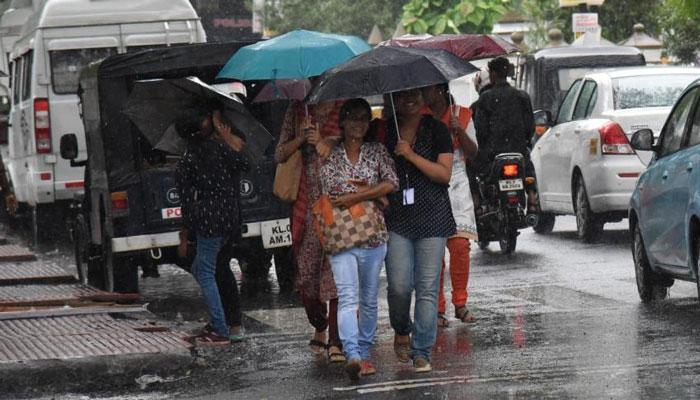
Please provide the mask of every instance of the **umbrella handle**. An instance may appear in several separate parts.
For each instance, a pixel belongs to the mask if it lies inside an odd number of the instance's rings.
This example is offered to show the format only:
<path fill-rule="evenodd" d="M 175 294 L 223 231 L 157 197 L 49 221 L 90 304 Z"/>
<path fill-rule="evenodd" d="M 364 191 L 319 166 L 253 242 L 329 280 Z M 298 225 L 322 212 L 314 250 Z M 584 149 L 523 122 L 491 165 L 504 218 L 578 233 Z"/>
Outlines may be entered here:
<path fill-rule="evenodd" d="M 397 133 L 397 136 L 400 141 L 401 138 L 400 131 L 398 121 L 396 114 L 395 104 L 394 103 L 393 92 L 391 92 L 390 95 L 390 101 L 392 109 L 392 113 Z"/>

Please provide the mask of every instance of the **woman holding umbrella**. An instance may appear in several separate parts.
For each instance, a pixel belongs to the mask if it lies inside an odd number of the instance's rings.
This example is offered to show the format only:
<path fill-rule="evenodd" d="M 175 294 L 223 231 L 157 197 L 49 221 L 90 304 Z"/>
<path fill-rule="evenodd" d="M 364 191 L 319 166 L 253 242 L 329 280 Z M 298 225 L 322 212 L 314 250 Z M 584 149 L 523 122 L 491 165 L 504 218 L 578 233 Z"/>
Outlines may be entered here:
<path fill-rule="evenodd" d="M 406 363 L 412 359 L 416 372 L 431 372 L 430 357 L 431 349 L 435 342 L 437 330 L 437 305 L 440 274 L 447 238 L 453 235 L 456 229 L 447 188 L 451 177 L 453 157 L 452 139 L 445 125 L 428 114 L 423 114 L 424 100 L 420 89 L 412 89 L 396 93 L 396 115 L 398 122 L 398 133 L 394 124 L 386 124 L 387 130 L 384 141 L 390 151 L 394 152 L 400 190 L 389 196 L 390 204 L 385 214 L 389 237 L 387 259 L 388 296 L 391 325 L 395 332 L 394 349 L 399 360 Z M 416 299 L 413 322 L 410 315 L 411 301 L 414 290 Z"/>
<path fill-rule="evenodd" d="M 301 150 L 303 167 L 297 197 L 292 210 L 292 229 L 293 251 L 297 265 L 296 276 L 296 284 L 309 321 L 316 331 L 309 343 L 312 354 L 319 355 L 326 351 L 331 362 L 345 362 L 345 357 L 342 352 L 337 323 L 337 293 L 331 269 L 318 237 L 313 228 L 312 206 L 321 196 L 320 168 L 324 157 L 328 155 L 334 143 L 339 140 L 340 134 L 338 123 L 339 108 L 337 102 L 325 102 L 314 106 L 307 106 L 302 103 L 296 103 L 290 106 L 281 131 L 279 143 L 276 152 L 276 162 L 285 162 L 296 150 Z"/>

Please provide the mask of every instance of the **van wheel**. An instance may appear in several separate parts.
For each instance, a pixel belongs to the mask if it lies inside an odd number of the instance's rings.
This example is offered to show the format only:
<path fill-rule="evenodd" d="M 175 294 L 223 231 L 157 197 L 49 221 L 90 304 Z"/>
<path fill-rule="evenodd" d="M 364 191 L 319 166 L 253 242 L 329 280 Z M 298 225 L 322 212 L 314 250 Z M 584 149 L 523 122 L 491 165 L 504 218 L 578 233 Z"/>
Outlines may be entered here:
<path fill-rule="evenodd" d="M 668 287 L 673 284 L 673 280 L 656 273 L 652 270 L 648 260 L 639 225 L 637 224 L 634 229 L 633 248 L 633 255 L 635 267 L 635 274 L 639 296 L 643 303 L 650 303 L 655 301 L 662 300 L 668 297 Z"/>
<path fill-rule="evenodd" d="M 578 176 L 576 180 L 576 189 L 575 196 L 577 231 L 577 236 L 585 242 L 590 243 L 595 242 L 599 237 L 603 230 L 603 223 L 596 214 L 592 211 L 588 200 L 584 182 L 582 177 Z"/>
<path fill-rule="evenodd" d="M 72 224 L 71 234 L 73 242 L 74 254 L 78 279 L 83 284 L 88 284 L 88 274 L 89 254 L 88 249 L 89 245 L 87 224 L 84 215 L 78 214 Z"/>
<path fill-rule="evenodd" d="M 554 214 L 546 213 L 540 213 L 537 224 L 534 225 L 533 228 L 534 231 L 539 234 L 548 234 L 552 232 L 554 227 L 556 218 Z"/>

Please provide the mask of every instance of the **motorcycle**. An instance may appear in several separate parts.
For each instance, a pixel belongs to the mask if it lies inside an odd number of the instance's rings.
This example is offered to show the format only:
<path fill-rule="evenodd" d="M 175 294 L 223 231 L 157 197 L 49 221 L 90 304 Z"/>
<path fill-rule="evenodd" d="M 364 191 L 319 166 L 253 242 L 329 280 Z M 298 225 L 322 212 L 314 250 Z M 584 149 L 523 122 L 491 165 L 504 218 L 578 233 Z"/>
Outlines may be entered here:
<path fill-rule="evenodd" d="M 481 212 L 476 216 L 479 241 L 479 247 L 483 250 L 493 241 L 498 241 L 503 254 L 511 254 L 515 251 L 519 230 L 536 225 L 538 220 L 536 214 L 526 214 L 527 202 L 525 190 L 526 184 L 534 183 L 534 177 L 525 177 L 525 160 L 522 154 L 516 153 L 504 153 L 496 156 L 487 172 L 477 176 L 478 187 L 481 198 Z"/>

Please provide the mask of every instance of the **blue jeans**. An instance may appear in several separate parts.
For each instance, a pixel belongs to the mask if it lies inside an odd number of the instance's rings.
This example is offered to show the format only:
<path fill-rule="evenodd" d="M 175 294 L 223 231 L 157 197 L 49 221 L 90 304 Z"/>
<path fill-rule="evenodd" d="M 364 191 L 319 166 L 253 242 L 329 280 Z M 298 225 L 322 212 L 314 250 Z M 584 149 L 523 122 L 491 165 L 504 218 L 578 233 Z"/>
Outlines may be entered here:
<path fill-rule="evenodd" d="M 340 339 L 347 359 L 369 359 L 370 348 L 374 341 L 377 325 L 378 303 L 378 292 L 381 269 L 388 247 L 384 244 L 376 248 L 360 248 L 356 247 L 344 252 L 336 254 L 330 257 L 330 262 L 338 294 L 338 326 Z"/>
<path fill-rule="evenodd" d="M 228 338 L 230 334 L 226 320 L 223 307 L 215 277 L 217 256 L 225 242 L 224 237 L 215 237 L 211 238 L 197 237 L 197 249 L 195 258 L 192 267 L 192 273 L 199 284 L 206 304 L 213 329 L 217 334 Z"/>
<path fill-rule="evenodd" d="M 447 238 L 437 237 L 411 240 L 394 232 L 390 232 L 386 262 L 388 286 L 388 300 L 391 325 L 397 335 L 407 335 L 412 334 L 411 346 L 413 359 L 419 356 L 430 360 L 431 349 L 435 343 L 437 332 L 438 294 L 441 268 L 446 246 Z M 410 311 L 412 296 L 414 289 L 416 296 L 414 315 L 414 322 L 411 321 Z"/>

